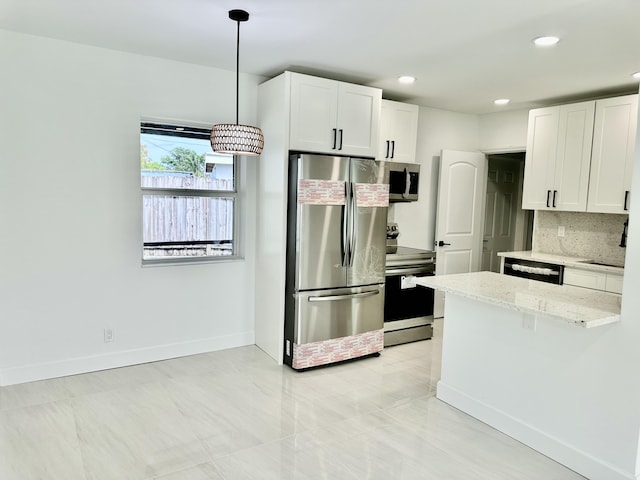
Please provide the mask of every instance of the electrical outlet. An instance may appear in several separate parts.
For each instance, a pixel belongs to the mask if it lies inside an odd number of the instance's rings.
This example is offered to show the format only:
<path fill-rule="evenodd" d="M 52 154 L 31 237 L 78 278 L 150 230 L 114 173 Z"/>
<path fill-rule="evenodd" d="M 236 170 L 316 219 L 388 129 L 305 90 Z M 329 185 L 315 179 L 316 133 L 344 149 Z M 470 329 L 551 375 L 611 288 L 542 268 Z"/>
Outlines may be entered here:
<path fill-rule="evenodd" d="M 565 227 L 563 226 L 558 226 L 558 230 L 557 235 L 559 237 L 564 237 L 565 235 Z"/>
<path fill-rule="evenodd" d="M 104 342 L 107 343 L 113 342 L 114 337 L 113 333 L 113 329 L 109 328 L 105 328 L 104 331 Z"/>

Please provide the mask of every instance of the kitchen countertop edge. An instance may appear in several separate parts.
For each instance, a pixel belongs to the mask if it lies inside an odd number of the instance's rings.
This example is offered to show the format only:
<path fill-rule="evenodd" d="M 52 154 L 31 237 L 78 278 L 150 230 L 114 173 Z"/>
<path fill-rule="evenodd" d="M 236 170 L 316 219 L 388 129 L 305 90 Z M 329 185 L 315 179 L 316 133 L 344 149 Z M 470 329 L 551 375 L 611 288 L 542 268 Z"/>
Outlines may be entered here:
<path fill-rule="evenodd" d="M 620 296 L 604 292 L 587 291 L 578 287 L 554 285 L 491 272 L 468 273 L 418 278 L 415 282 L 420 285 L 520 312 L 562 321 L 581 327 L 590 328 L 620 322 Z"/>

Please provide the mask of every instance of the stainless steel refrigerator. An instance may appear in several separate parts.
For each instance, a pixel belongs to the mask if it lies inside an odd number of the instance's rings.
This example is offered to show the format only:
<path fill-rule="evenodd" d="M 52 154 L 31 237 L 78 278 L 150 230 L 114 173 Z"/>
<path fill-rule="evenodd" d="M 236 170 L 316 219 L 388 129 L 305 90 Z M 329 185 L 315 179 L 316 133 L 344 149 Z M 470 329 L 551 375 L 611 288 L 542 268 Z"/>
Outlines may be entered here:
<path fill-rule="evenodd" d="M 289 174 L 284 351 L 284 362 L 295 369 L 303 369 L 378 353 L 383 347 L 383 322 L 387 216 L 389 192 L 388 172 L 383 163 L 368 159 L 305 154 L 291 154 L 289 160 Z"/>

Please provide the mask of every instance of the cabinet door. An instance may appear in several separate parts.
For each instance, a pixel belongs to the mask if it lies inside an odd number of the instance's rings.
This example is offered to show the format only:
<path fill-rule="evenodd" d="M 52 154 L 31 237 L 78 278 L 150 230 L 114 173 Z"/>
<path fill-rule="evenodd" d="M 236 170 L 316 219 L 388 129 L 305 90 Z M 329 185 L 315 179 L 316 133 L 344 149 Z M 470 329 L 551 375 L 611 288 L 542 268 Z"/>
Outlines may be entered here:
<path fill-rule="evenodd" d="M 348 155 L 374 158 L 377 152 L 381 102 L 381 89 L 346 83 L 338 82 L 338 111 L 337 118 L 338 140 L 338 153 Z"/>
<path fill-rule="evenodd" d="M 291 79 L 290 145 L 290 149 L 295 150 L 324 153 L 333 153 L 337 152 L 336 126 L 337 116 L 338 82 L 322 78 L 299 74 L 292 74 Z"/>
<path fill-rule="evenodd" d="M 586 211 L 590 164 L 595 105 L 595 101 L 591 101 L 560 106 L 559 114 L 558 142 L 557 147 L 554 181 L 551 204 L 554 209 L 566 211 Z"/>
<path fill-rule="evenodd" d="M 565 268 L 564 273 L 563 284 L 604 291 L 606 283 L 606 273 L 569 268 Z"/>
<path fill-rule="evenodd" d="M 622 294 L 623 282 L 623 276 L 614 274 L 608 273 L 606 278 L 605 287 L 605 291 L 613 293 Z"/>
<path fill-rule="evenodd" d="M 635 147 L 638 101 L 638 95 L 630 95 L 596 101 L 591 167 L 587 211 L 602 213 L 625 213 L 628 207 L 633 157 Z"/>
<path fill-rule="evenodd" d="M 415 162 L 419 106 L 386 100 L 382 100 L 378 154 L 376 159 L 386 161 L 411 162 Z"/>
<path fill-rule="evenodd" d="M 529 115 L 523 191 L 522 209 L 546 210 L 551 208 L 551 197 L 554 181 L 560 107 L 548 107 L 529 111 Z"/>

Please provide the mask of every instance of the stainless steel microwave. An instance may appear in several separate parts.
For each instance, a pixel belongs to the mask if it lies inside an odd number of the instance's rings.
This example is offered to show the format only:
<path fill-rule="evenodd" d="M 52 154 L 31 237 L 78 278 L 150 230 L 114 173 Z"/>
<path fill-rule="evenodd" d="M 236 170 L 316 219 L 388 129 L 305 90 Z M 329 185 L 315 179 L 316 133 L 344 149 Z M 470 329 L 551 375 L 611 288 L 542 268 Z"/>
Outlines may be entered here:
<path fill-rule="evenodd" d="M 414 163 L 385 162 L 385 167 L 388 171 L 389 185 L 389 200 L 392 202 L 408 202 L 418 200 L 420 169 L 420 164 Z"/>

